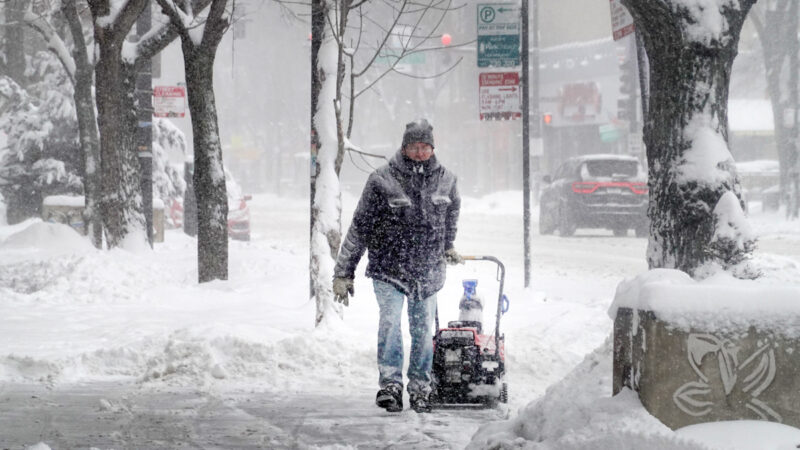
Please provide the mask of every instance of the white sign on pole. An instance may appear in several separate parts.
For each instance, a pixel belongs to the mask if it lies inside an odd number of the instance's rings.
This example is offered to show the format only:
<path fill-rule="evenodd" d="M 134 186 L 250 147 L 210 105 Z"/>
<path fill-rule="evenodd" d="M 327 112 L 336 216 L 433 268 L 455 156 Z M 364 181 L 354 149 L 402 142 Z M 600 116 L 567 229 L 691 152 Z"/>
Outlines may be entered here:
<path fill-rule="evenodd" d="M 185 117 L 185 100 L 186 94 L 185 87 L 179 86 L 157 86 L 153 88 L 153 108 L 155 117 Z"/>
<path fill-rule="evenodd" d="M 613 39 L 616 41 L 635 31 L 635 28 L 632 17 L 625 6 L 620 3 L 620 0 L 610 0 L 611 17 L 612 25 Z"/>
<path fill-rule="evenodd" d="M 484 120 L 501 119 L 505 120 L 521 118 L 521 98 L 519 85 L 520 79 L 518 72 L 490 72 L 490 73 L 479 73 L 479 86 L 480 120 Z"/>

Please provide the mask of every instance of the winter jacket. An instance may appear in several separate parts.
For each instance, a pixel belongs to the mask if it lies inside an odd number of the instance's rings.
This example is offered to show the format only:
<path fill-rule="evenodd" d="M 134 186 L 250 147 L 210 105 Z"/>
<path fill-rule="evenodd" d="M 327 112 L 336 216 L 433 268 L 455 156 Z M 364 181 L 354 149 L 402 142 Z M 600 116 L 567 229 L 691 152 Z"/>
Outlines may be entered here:
<path fill-rule="evenodd" d="M 335 277 L 354 278 L 354 272 L 364 251 L 368 251 L 368 265 L 365 275 L 391 284 L 411 298 L 426 298 L 442 288 L 445 277 L 444 251 L 453 247 L 460 208 L 460 197 L 457 190 L 455 175 L 437 163 L 435 154 L 426 162 L 418 162 L 407 159 L 400 149 L 390 162 L 374 171 L 368 179 L 357 207 L 352 222 L 338 256 L 334 273 Z"/>

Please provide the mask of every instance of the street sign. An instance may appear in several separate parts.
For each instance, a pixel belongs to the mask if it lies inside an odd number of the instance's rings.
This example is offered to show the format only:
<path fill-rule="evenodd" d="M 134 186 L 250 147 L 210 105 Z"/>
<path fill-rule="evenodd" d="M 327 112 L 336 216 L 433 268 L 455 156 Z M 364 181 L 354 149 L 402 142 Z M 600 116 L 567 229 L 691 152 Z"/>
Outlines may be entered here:
<path fill-rule="evenodd" d="M 612 142 L 619 140 L 621 136 L 621 132 L 617 125 L 613 124 L 605 124 L 599 126 L 598 129 L 600 136 L 601 142 L 607 143 Z"/>
<path fill-rule="evenodd" d="M 185 100 L 186 94 L 185 87 L 181 86 L 157 86 L 153 88 L 153 115 L 156 117 L 185 117 Z"/>
<path fill-rule="evenodd" d="M 491 73 L 479 73 L 479 86 L 480 120 L 503 120 L 516 119 L 521 117 L 521 98 L 519 85 L 520 79 L 518 72 L 491 72 Z"/>
<path fill-rule="evenodd" d="M 625 6 L 621 5 L 620 0 L 610 0 L 611 17 L 612 25 L 613 38 L 615 41 L 620 39 L 629 34 L 634 32 L 635 28 L 632 17 Z"/>
<path fill-rule="evenodd" d="M 514 67 L 520 65 L 520 6 L 516 3 L 484 3 L 477 5 L 477 61 L 478 67 Z"/>

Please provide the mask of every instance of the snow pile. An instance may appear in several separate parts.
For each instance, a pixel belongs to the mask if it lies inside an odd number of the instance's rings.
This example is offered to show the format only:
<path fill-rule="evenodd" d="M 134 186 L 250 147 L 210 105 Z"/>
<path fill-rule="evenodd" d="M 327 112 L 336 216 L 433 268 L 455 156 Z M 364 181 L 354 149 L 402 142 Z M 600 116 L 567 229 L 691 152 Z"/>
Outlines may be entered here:
<path fill-rule="evenodd" d="M 48 196 L 44 198 L 42 204 L 45 206 L 62 206 L 81 207 L 85 207 L 85 201 L 84 196 L 72 195 L 54 195 L 52 196 Z"/>
<path fill-rule="evenodd" d="M 676 434 L 701 442 L 713 448 L 722 448 L 728 450 L 749 450 L 754 449 L 787 450 L 800 448 L 800 430 L 783 424 L 763 421 L 743 420 L 739 421 L 726 421 L 693 425 L 676 430 Z"/>
<path fill-rule="evenodd" d="M 491 423 L 480 428 L 467 449 L 500 448 L 571 449 L 701 449 L 706 448 L 687 439 L 676 436 L 672 431 L 652 416 L 644 409 L 635 393 L 626 390 L 611 398 L 612 372 L 612 340 L 608 338 L 604 344 L 588 356 L 565 378 L 548 389 L 542 398 L 522 409 L 517 417 L 505 422 Z"/>
<path fill-rule="evenodd" d="M 53 254 L 78 253 L 93 250 L 91 244 L 67 224 L 37 222 L 11 235 L 0 243 L 0 249 L 7 250 L 21 249 L 51 252 Z"/>
<path fill-rule="evenodd" d="M 718 132 L 708 116 L 701 114 L 696 114 L 684 130 L 686 140 L 692 143 L 691 147 L 684 152 L 682 161 L 677 167 L 677 182 L 682 183 L 696 182 L 700 184 L 714 184 L 723 182 L 731 178 L 731 173 L 727 170 L 728 166 L 733 165 L 733 159 L 724 137 Z"/>
<path fill-rule="evenodd" d="M 768 278 L 756 280 L 743 280 L 721 271 L 701 281 L 696 281 L 683 272 L 671 269 L 654 269 L 619 284 L 614 301 L 609 310 L 612 320 L 620 307 L 654 311 L 658 318 L 686 331 L 693 329 L 740 329 L 754 326 L 779 331 L 787 338 L 800 337 L 800 285 L 780 282 Z"/>
<path fill-rule="evenodd" d="M 292 336 L 273 343 L 262 343 L 229 334 L 204 331 L 179 330 L 171 334 L 159 352 L 141 352 L 152 355 L 145 362 L 144 374 L 139 381 L 145 383 L 161 383 L 172 386 L 205 386 L 228 379 L 232 382 L 283 392 L 340 389 L 351 389 L 357 386 L 372 383 L 375 374 L 369 367 L 374 358 L 375 346 L 366 343 L 344 328 L 336 330 L 320 326 L 309 333 Z M 136 372 L 141 373 L 141 365 Z"/>
<path fill-rule="evenodd" d="M 675 5 L 687 11 L 689 15 L 689 19 L 685 21 L 684 29 L 689 40 L 702 43 L 707 45 L 714 41 L 721 41 L 724 35 L 728 30 L 727 21 L 721 12 L 723 8 L 739 9 L 738 0 L 672 0 Z"/>

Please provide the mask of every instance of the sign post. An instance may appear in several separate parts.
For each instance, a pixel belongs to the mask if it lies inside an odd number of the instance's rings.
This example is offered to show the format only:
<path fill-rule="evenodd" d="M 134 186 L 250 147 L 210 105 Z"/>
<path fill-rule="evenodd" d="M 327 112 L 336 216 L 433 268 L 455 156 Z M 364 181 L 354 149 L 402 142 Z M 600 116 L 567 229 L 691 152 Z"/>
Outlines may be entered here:
<path fill-rule="evenodd" d="M 520 45 L 520 7 L 515 3 L 479 3 L 477 7 L 477 61 L 478 67 L 515 67 L 520 65 L 519 49 Z"/>

